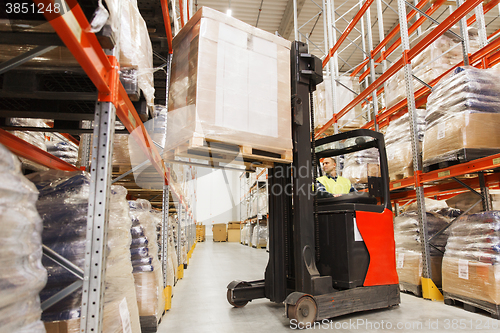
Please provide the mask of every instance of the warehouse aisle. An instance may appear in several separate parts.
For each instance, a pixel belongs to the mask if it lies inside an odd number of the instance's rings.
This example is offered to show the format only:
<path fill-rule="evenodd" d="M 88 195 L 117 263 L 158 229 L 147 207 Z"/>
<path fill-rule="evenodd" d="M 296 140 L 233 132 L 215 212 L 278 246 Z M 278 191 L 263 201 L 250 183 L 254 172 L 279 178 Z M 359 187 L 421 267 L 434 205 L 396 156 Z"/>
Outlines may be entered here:
<path fill-rule="evenodd" d="M 271 303 L 267 300 L 255 300 L 242 309 L 232 308 L 226 300 L 226 287 L 229 282 L 236 279 L 255 280 L 263 277 L 268 255 L 265 250 L 249 248 L 238 243 L 214 243 L 210 237 L 205 242 L 197 244 L 183 279 L 175 286 L 171 309 L 164 316 L 157 333 L 178 332 L 216 332 L 220 333 L 249 332 L 289 332 L 292 327 L 284 314 L 284 305 Z M 401 332 L 436 332 L 440 331 L 459 332 L 477 331 L 486 332 L 499 332 L 500 321 L 491 319 L 488 315 L 467 312 L 457 307 L 446 306 L 442 303 L 428 301 L 402 293 L 402 305 L 391 310 L 383 310 L 361 313 L 340 317 L 331 322 L 317 323 L 316 329 L 340 332 L 378 332 L 382 331 Z"/>

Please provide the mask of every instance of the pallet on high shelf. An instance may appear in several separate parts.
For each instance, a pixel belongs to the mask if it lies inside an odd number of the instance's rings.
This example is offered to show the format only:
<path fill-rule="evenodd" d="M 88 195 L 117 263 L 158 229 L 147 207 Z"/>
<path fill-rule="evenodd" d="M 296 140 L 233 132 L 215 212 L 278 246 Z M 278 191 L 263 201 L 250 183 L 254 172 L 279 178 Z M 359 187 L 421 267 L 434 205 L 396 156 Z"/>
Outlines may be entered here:
<path fill-rule="evenodd" d="M 444 299 L 444 303 L 448 305 L 462 305 L 465 310 L 471 312 L 485 311 L 489 313 L 492 318 L 500 320 L 500 304 L 496 304 L 488 302 L 481 300 L 474 299 L 464 296 L 445 292 L 443 293 Z"/>
<path fill-rule="evenodd" d="M 458 164 L 467 162 L 481 158 L 500 153 L 500 149 L 496 148 L 483 148 L 479 149 L 473 148 L 463 148 L 450 153 L 444 154 L 440 156 L 434 157 L 430 159 L 423 161 L 423 171 L 424 173 L 445 168 Z"/>
<path fill-rule="evenodd" d="M 167 160 L 174 160 L 175 156 L 197 159 L 208 160 L 217 166 L 221 163 L 240 165 L 244 165 L 249 169 L 257 167 L 262 167 L 269 168 L 273 167 L 274 163 L 291 163 L 293 158 L 292 149 L 279 149 L 263 150 L 256 147 L 219 142 L 199 137 L 193 137 L 185 143 L 170 151 L 165 154 Z"/>

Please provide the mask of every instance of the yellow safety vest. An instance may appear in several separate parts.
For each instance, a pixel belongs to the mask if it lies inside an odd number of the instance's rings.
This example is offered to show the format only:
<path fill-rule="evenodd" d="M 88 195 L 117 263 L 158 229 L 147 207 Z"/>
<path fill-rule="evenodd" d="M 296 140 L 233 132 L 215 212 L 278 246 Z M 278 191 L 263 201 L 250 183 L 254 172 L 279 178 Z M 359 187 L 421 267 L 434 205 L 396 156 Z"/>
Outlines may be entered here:
<path fill-rule="evenodd" d="M 351 186 L 351 182 L 346 178 L 339 176 L 338 175 L 337 180 L 336 180 L 327 176 L 322 176 L 316 179 L 321 183 L 321 184 L 325 186 L 327 192 L 334 194 L 346 194 L 350 192 Z"/>

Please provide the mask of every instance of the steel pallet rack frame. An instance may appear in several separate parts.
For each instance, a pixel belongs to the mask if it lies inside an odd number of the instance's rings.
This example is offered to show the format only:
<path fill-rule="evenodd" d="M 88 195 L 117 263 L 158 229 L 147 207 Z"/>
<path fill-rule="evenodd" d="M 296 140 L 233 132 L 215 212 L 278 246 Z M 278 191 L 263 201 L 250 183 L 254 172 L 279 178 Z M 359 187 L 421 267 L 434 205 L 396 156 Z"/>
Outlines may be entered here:
<path fill-rule="evenodd" d="M 355 106 L 371 95 L 371 100 L 375 101 L 375 96 L 383 91 L 382 84 L 399 70 L 404 70 L 407 93 L 407 99 L 398 103 L 393 107 L 378 114 L 374 113 L 374 119 L 362 127 L 369 128 L 387 125 L 391 118 L 400 116 L 405 112 L 410 112 L 412 139 L 412 151 L 415 169 L 413 177 L 391 183 L 391 190 L 412 186 L 416 189 L 391 194 L 391 200 L 402 201 L 417 198 L 423 258 L 424 298 L 438 299 L 442 297 L 432 281 L 429 260 L 429 241 L 426 230 L 425 206 L 423 200 L 424 196 L 454 194 L 463 186 L 469 189 L 482 188 L 482 198 L 485 208 L 492 207 L 488 202 L 487 187 L 499 187 L 499 178 L 497 174 L 483 176 L 482 171 L 493 169 L 500 166 L 500 154 L 491 156 L 432 172 L 422 173 L 422 166 L 416 141 L 416 124 L 415 107 L 425 104 L 426 98 L 422 99 L 439 80 L 454 68 L 465 63 L 481 68 L 487 68 L 499 62 L 500 58 L 500 39 L 493 40 L 496 32 L 490 36 L 491 43 L 487 44 L 483 13 L 492 9 L 498 2 L 490 3 L 483 8 L 480 0 L 470 0 L 459 4 L 457 9 L 441 23 L 436 22 L 437 27 L 410 50 L 409 34 L 417 30 L 444 1 L 437 0 L 425 13 L 421 10 L 426 1 L 421 1 L 415 6 L 403 0 L 398 0 L 398 12 L 400 24 L 393 29 L 357 68 L 353 74 L 357 74 L 370 62 L 370 66 L 360 77 L 361 82 L 370 72 L 374 73 L 374 63 L 381 63 L 402 44 L 402 57 L 376 79 L 372 76 L 372 83 L 342 110 L 335 110 L 334 117 L 314 134 L 317 138 Z M 481 49 L 472 55 L 467 52 L 467 38 L 463 38 L 464 61 L 457 65 L 416 92 L 413 91 L 413 77 L 411 61 L 441 35 L 460 20 L 462 27 L 462 35 L 465 36 L 465 26 L 477 22 L 479 26 Z M 330 58 L 334 59 L 337 51 L 354 27 L 361 20 L 369 5 L 363 6 L 329 52 L 323 63 L 324 67 L 329 63 Z M 457 183 L 445 183 L 424 188 L 423 183 L 453 178 Z M 479 177 L 461 182 L 454 177 L 479 171 Z M 399 31 L 402 36 L 385 51 L 388 42 L 396 36 Z M 416 18 L 416 22 L 408 28 L 408 21 L 418 14 L 423 14 Z M 465 20 L 466 15 L 475 8 L 475 15 Z M 412 9 L 409 14 L 405 13 L 407 5 Z M 380 52 L 380 57 L 375 59 Z"/>
<path fill-rule="evenodd" d="M 76 0 L 60 1 L 62 12 L 45 12 L 44 15 L 64 44 L 70 51 L 98 90 L 98 98 L 95 109 L 92 152 L 90 196 L 88 206 L 87 235 L 84 272 L 57 254 L 46 250 L 44 255 L 49 255 L 67 269 L 81 277 L 81 281 L 68 287 L 49 301 L 53 304 L 83 285 L 81 317 L 81 332 L 102 332 L 102 316 L 105 273 L 105 255 L 106 238 L 109 214 L 109 199 L 111 180 L 111 159 L 113 147 L 114 121 L 117 116 L 147 155 L 151 163 L 165 180 L 163 189 L 164 203 L 169 191 L 179 199 L 187 216 L 194 221 L 192 214 L 187 207 L 184 198 L 168 186 L 170 175 L 160 156 L 118 78 L 119 65 L 115 55 L 106 55 L 93 33 L 88 31 L 89 23 Z M 0 142 L 17 155 L 49 168 L 75 172 L 79 169 L 1 129 L 0 131 Z M 169 45 L 171 54 L 172 34 L 170 30 L 170 19 L 167 0 L 161 1 Z M 10 69 L 34 57 L 31 52 L 17 59 L 14 65 L 8 65 Z M 36 4 L 41 4 L 46 8 L 50 3 L 51 7 L 58 0 L 34 0 Z M 165 227 L 168 204 L 167 209 L 163 209 L 163 222 Z M 166 258 L 166 249 L 164 245 L 163 258 Z M 166 260 L 162 260 L 165 269 Z"/>

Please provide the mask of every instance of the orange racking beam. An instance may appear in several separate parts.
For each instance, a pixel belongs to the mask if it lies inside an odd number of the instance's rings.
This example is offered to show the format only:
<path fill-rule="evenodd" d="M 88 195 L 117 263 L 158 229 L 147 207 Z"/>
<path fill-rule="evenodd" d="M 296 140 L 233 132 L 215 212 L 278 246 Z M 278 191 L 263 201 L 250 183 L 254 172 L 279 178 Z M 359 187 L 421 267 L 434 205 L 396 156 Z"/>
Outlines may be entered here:
<path fill-rule="evenodd" d="M 469 57 L 470 64 L 480 63 L 484 58 L 488 57 L 488 64 L 493 65 L 500 62 L 500 51 L 496 50 L 500 47 L 500 39 L 497 39 L 476 52 Z M 381 127 L 383 122 L 383 121 L 389 119 L 390 117 L 403 110 L 407 107 L 407 99 L 404 99 L 395 105 L 377 116 L 377 121 Z M 430 89 L 424 86 L 415 93 L 416 107 L 418 107 L 426 103 L 426 95 L 430 93 Z M 463 65 L 463 61 L 449 69 L 437 78 L 429 82 L 429 85 L 433 86 L 439 82 L 443 77 L 447 75 L 456 68 Z M 371 121 L 365 125 L 361 128 L 370 128 L 374 126 L 374 122 Z M 491 53 L 496 51 L 496 52 L 491 55 Z"/>
<path fill-rule="evenodd" d="M 399 23 L 391 32 L 389 32 L 382 42 L 376 47 L 371 52 L 371 56 L 372 58 L 382 50 L 382 48 L 386 46 L 389 42 L 391 40 L 399 33 L 400 29 Z M 366 64 L 361 63 L 351 75 L 354 76 L 361 71 L 361 70 Z M 412 10 L 407 16 L 407 21 L 409 21 L 417 14 L 417 10 Z M 429 0 L 423 0 L 416 5 L 417 9 L 422 9 Z M 363 79 L 368 75 L 369 69 L 362 74 Z M 366 58 L 365 61 L 368 62 L 370 58 Z M 362 80 L 360 76 L 360 83 Z M 443 3 L 446 0 L 442 0 Z M 442 4 L 440 4 L 436 7 L 438 7 Z"/>
<path fill-rule="evenodd" d="M 481 0 L 468 0 L 455 10 L 445 21 L 440 24 L 431 32 L 426 36 L 411 49 L 407 53 L 406 60 L 410 61 L 432 43 L 481 2 Z M 364 90 L 337 114 L 316 132 L 315 137 L 317 138 L 329 128 L 334 123 L 358 104 L 405 65 L 405 64 L 402 56 L 398 61 L 393 64 L 390 68 L 377 79 L 368 87 Z"/>
<path fill-rule="evenodd" d="M 179 0 L 180 17 L 181 21 L 181 27 L 184 27 L 185 23 L 183 9 L 183 0 Z"/>
<path fill-rule="evenodd" d="M 483 6 L 483 10 L 484 14 L 485 14 L 495 7 L 497 5 L 500 3 L 500 0 L 493 0 L 488 3 L 484 5 Z M 469 26 L 473 24 L 476 20 L 476 16 L 474 13 L 467 21 L 467 25 Z"/>
<path fill-rule="evenodd" d="M 331 58 L 342 44 L 350 33 L 354 28 L 361 18 L 366 11 L 373 2 L 375 0 L 366 0 L 365 2 L 349 24 L 336 43 L 331 49 L 328 54 L 323 61 L 322 66 L 324 68 Z"/>
<path fill-rule="evenodd" d="M 69 8 L 64 8 L 58 13 L 45 11 L 44 15 L 83 69 L 95 85 L 99 92 L 99 100 L 113 103 L 116 108 L 116 114 L 146 154 L 158 172 L 167 179 L 166 168 L 160 156 L 119 79 L 118 74 L 119 65 L 114 57 L 108 57 L 102 49 L 94 33 L 90 32 L 90 25 L 76 0 L 66 0 Z M 49 4 L 53 5 L 53 0 L 33 0 L 38 4 L 43 4 L 46 9 Z"/>
<path fill-rule="evenodd" d="M 169 49 L 169 53 L 172 54 L 173 52 L 172 46 L 173 34 L 172 35 L 170 16 L 168 6 L 168 0 L 161 0 L 162 11 L 163 15 L 164 23 L 166 31 L 167 40 Z"/>
<path fill-rule="evenodd" d="M 48 168 L 66 171 L 79 171 L 81 170 L 72 165 L 39 148 L 0 128 L 0 142 L 4 145 L 13 153 Z"/>
<path fill-rule="evenodd" d="M 424 188 L 424 196 L 429 197 L 440 194 L 447 194 L 463 192 L 468 191 L 462 185 L 454 181 L 446 183 L 427 187 Z M 415 190 L 410 190 L 401 192 L 391 193 L 391 200 L 398 201 L 403 201 L 417 198 L 416 197 Z M 495 174 L 485 175 L 485 185 L 488 187 L 495 187 L 500 185 L 500 173 L 493 173 Z M 480 188 L 479 180 L 476 176 L 476 178 L 465 179 L 461 179 L 461 181 L 472 188 L 476 189 Z M 396 183 L 399 181 L 391 182 L 392 183 Z"/>

